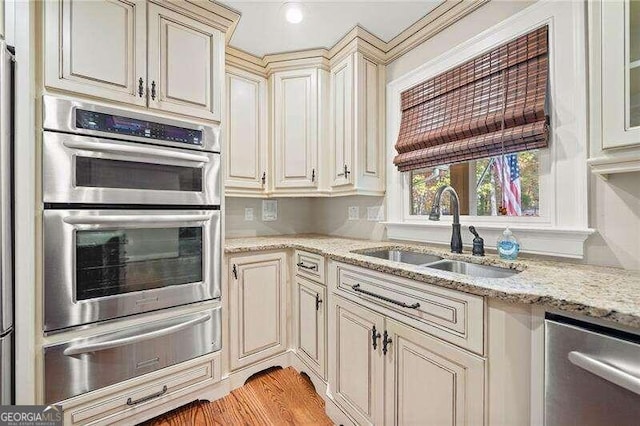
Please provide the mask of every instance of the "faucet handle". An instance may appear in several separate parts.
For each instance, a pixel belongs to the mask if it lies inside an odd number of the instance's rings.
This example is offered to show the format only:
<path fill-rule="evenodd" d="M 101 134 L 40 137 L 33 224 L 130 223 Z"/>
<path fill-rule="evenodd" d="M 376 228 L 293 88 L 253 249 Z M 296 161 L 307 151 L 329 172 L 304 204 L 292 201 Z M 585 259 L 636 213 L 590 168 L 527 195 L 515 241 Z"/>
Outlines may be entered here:
<path fill-rule="evenodd" d="M 474 226 L 469 226 L 469 230 L 474 236 L 473 243 L 472 254 L 476 256 L 483 256 L 485 255 L 484 246 L 484 241 L 482 237 L 480 237 Z"/>

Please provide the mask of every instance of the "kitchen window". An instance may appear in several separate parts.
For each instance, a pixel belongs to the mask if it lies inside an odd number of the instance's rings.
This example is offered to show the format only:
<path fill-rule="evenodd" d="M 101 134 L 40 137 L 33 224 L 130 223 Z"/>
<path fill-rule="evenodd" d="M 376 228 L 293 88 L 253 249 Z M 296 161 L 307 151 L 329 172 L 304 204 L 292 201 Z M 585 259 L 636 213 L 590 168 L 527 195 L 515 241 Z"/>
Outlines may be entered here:
<path fill-rule="evenodd" d="M 489 157 L 462 163 L 432 167 L 410 172 L 410 180 L 409 198 L 411 216 L 429 216 L 436 190 L 443 185 L 451 185 L 458 194 L 460 201 L 460 214 L 472 216 L 521 216 L 536 217 L 540 216 L 540 150 L 533 150 L 499 156 Z M 440 210 L 443 215 L 451 215 L 449 196 L 444 196 Z"/>
<path fill-rule="evenodd" d="M 439 56 L 427 58 L 421 66 L 387 84 L 387 158 L 395 162 L 388 169 L 386 206 L 388 219 L 386 225 L 387 237 L 391 239 L 443 244 L 450 244 L 452 216 L 443 215 L 440 221 L 428 220 L 434 188 L 449 181 L 463 199 L 461 217 L 463 245 L 470 245 L 473 237 L 466 228 L 473 224 L 485 240 L 486 247 L 491 248 L 508 225 L 520 240 L 524 252 L 578 258 L 584 256 L 584 241 L 594 231 L 588 228 L 587 133 L 585 9 L 583 4 L 572 2 L 553 3 L 539 2 Z M 447 124 L 446 114 L 461 103 L 454 98 L 436 111 L 431 112 L 428 98 L 420 98 L 420 93 L 414 92 L 409 100 L 401 95 L 409 90 L 537 29 L 548 26 L 548 78 L 545 107 L 548 118 L 548 147 L 526 145 L 525 149 L 500 148 L 500 137 L 479 142 L 486 147 L 486 141 L 498 147 L 482 155 L 477 148 L 466 143 L 450 152 L 428 139 L 436 121 Z M 522 195 L 520 215 L 499 214 L 502 188 L 493 171 L 493 188 L 489 171 L 477 185 L 489 159 L 518 152 Z M 403 116 L 407 109 L 424 103 L 425 115 L 430 121 L 411 122 Z M 400 134 L 405 147 L 414 143 L 426 145 L 410 152 L 398 152 L 397 145 Z M 502 123 L 494 119 L 489 130 L 494 135 L 501 135 Z M 490 115 L 504 105 L 500 98 L 488 107 Z M 538 171 L 519 157 L 536 157 Z M 412 134 L 402 127 L 405 122 L 417 130 Z M 442 197 L 446 214 L 449 195 Z M 486 99 L 493 99 L 496 91 L 488 91 Z M 495 194 L 496 206 L 492 211 L 492 189 Z M 465 127 L 453 125 L 454 132 Z M 470 98 L 462 96 L 458 98 L 463 102 Z M 468 109 L 471 118 L 475 109 Z M 432 180 L 425 183 L 425 175 Z M 505 132 L 511 127 L 504 125 Z"/>

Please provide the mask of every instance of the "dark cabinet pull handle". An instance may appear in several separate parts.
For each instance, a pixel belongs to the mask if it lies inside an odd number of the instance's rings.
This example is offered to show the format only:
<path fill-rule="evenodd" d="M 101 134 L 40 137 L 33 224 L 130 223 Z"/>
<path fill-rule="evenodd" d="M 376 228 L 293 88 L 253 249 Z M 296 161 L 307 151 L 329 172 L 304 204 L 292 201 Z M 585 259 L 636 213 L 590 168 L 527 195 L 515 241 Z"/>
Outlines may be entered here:
<path fill-rule="evenodd" d="M 345 163 L 344 168 L 344 175 L 345 179 L 347 179 L 349 174 L 351 173 L 348 169 L 348 167 Z"/>
<path fill-rule="evenodd" d="M 388 351 L 388 344 L 389 346 L 392 342 L 392 340 L 388 335 L 388 334 L 387 330 L 385 330 L 383 336 L 383 355 L 386 355 Z"/>
<path fill-rule="evenodd" d="M 139 404 L 159 397 L 163 395 L 167 392 L 168 389 L 166 385 L 164 385 L 162 390 L 158 392 L 141 398 L 136 400 L 131 400 L 133 399 L 129 397 L 126 402 L 127 405 L 131 406 Z"/>
<path fill-rule="evenodd" d="M 142 78 L 140 77 L 138 81 L 138 91 L 139 97 L 143 97 L 144 91 L 144 82 Z"/>
<path fill-rule="evenodd" d="M 324 301 L 320 298 L 319 294 L 316 294 L 315 300 L 315 304 L 316 310 L 317 311 L 319 310 L 320 304 Z"/>
<path fill-rule="evenodd" d="M 377 330 L 375 325 L 373 325 L 372 328 L 371 332 L 372 344 L 373 349 L 376 350 L 377 348 L 377 339 L 381 337 L 381 335 Z"/>
<path fill-rule="evenodd" d="M 379 299 L 405 308 L 413 309 L 417 309 L 420 307 L 420 303 L 417 302 L 410 305 L 403 302 L 392 299 L 385 296 L 380 295 L 364 290 L 360 289 L 360 284 L 356 284 L 351 286 L 352 289 L 357 292 Z"/>
<path fill-rule="evenodd" d="M 232 268 L 232 272 L 234 276 L 234 277 L 237 281 L 238 277 L 237 268 L 235 264 L 234 264 Z"/>
<path fill-rule="evenodd" d="M 313 182 L 315 182 L 316 174 L 315 169 L 316 168 L 312 169 L 312 173 L 311 180 Z"/>
<path fill-rule="evenodd" d="M 151 94 L 152 100 L 155 100 L 156 96 L 156 85 L 155 81 L 152 81 L 151 90 Z"/>
<path fill-rule="evenodd" d="M 298 262 L 297 265 L 298 267 L 303 268 L 309 270 L 317 270 L 317 265 L 314 265 L 310 266 L 306 265 L 302 262 Z"/>
<path fill-rule="evenodd" d="M 266 172 L 263 172 L 261 179 L 262 183 L 263 186 L 266 182 Z"/>

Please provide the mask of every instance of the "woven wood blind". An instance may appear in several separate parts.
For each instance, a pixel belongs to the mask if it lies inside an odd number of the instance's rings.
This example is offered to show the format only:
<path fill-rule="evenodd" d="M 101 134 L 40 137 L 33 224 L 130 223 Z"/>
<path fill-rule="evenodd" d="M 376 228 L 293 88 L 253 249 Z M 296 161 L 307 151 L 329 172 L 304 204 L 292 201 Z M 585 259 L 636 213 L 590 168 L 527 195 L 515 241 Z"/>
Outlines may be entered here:
<path fill-rule="evenodd" d="M 520 37 L 401 93 L 402 116 L 394 163 L 401 172 L 427 167 L 461 162 L 509 153 L 547 147 L 549 138 L 548 119 L 545 113 L 545 103 L 548 75 L 548 28 L 545 26 Z"/>

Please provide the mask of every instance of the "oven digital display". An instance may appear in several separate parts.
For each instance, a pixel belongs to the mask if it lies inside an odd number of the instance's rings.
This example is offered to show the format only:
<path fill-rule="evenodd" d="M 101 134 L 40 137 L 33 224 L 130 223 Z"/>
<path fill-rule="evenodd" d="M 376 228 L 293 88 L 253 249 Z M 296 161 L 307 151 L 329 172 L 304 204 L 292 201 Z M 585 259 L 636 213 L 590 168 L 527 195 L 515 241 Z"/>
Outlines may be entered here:
<path fill-rule="evenodd" d="M 143 120 L 91 111 L 76 109 L 76 127 L 84 129 L 152 139 L 182 143 L 190 145 L 203 146 L 203 135 L 201 130 L 196 130 Z"/>

